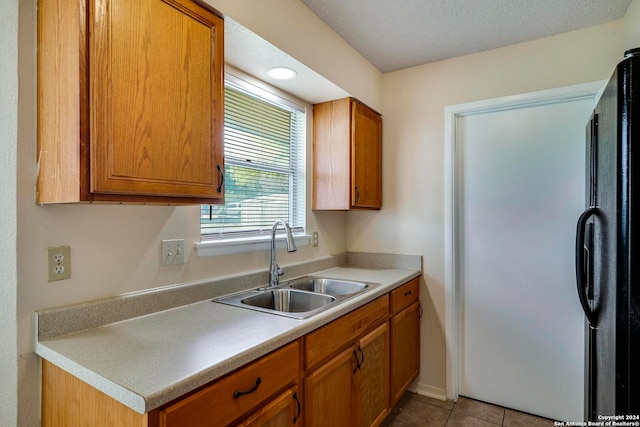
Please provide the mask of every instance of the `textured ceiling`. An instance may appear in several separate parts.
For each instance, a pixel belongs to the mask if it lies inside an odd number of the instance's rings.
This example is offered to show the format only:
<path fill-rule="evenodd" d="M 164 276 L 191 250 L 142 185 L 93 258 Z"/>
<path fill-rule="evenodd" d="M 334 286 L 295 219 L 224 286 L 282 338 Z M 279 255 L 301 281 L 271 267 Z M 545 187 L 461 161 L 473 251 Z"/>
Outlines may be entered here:
<path fill-rule="evenodd" d="M 383 73 L 449 58 L 505 46 L 562 33 L 623 18 L 631 0 L 302 0 L 310 9 Z"/>

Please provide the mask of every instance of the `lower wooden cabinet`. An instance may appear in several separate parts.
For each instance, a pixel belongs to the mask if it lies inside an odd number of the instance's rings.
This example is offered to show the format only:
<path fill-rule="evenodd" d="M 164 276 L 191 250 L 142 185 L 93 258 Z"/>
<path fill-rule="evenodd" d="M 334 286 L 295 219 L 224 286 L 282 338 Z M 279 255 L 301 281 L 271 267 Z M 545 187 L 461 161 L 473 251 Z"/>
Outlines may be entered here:
<path fill-rule="evenodd" d="M 359 370 L 356 378 L 358 382 L 357 392 L 358 402 L 357 425 L 364 427 L 381 425 L 389 412 L 389 329 L 388 323 L 384 323 L 360 339 L 357 352 L 360 353 Z"/>
<path fill-rule="evenodd" d="M 264 406 L 239 425 L 242 427 L 291 427 L 297 425 L 301 414 L 301 403 L 298 396 L 297 390 L 295 387 L 288 390 Z"/>
<path fill-rule="evenodd" d="M 43 359 L 42 367 L 41 427 L 48 427 L 71 426 L 150 427 L 149 414 L 140 414 L 48 361 Z"/>
<path fill-rule="evenodd" d="M 304 380 L 304 418 L 306 427 L 324 427 L 328 426 L 337 427 L 354 427 L 355 419 L 353 409 L 355 405 L 355 383 L 353 377 L 356 371 L 355 347 L 348 347 L 333 358 L 306 376 Z"/>
<path fill-rule="evenodd" d="M 390 331 L 391 343 L 390 347 L 391 355 L 391 378 L 390 382 L 391 392 L 391 406 L 395 405 L 418 375 L 420 366 L 420 306 L 417 300 L 408 307 L 399 312 L 390 318 Z"/>
<path fill-rule="evenodd" d="M 50 363 L 43 360 L 42 426 L 88 425 L 152 427 L 205 426 L 284 427 L 302 426 L 315 427 L 375 427 L 381 424 L 389 412 L 419 373 L 420 359 L 420 308 L 418 300 L 418 278 L 343 316 L 203 387 L 146 414 L 139 414 Z"/>
<path fill-rule="evenodd" d="M 347 427 L 357 426 L 366 427 L 380 425 L 389 411 L 389 328 L 387 320 L 388 312 L 388 297 L 386 295 L 350 313 L 307 335 L 306 340 L 306 357 L 308 368 L 304 381 L 306 427 L 322 427 L 326 426 Z M 333 358 L 315 368 L 314 364 L 321 352 L 317 346 L 321 343 L 327 343 L 329 337 L 334 337 L 330 344 L 323 344 L 321 349 L 334 348 L 340 349 Z"/>

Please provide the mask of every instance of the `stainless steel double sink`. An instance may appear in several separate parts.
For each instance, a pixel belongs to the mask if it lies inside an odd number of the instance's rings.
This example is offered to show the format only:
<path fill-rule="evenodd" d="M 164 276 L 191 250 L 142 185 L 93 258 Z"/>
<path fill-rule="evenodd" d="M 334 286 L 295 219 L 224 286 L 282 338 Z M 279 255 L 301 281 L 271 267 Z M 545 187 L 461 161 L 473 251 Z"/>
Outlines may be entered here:
<path fill-rule="evenodd" d="M 305 319 L 335 306 L 348 299 L 369 291 L 381 285 L 377 283 L 343 280 L 308 276 L 283 282 L 276 287 L 263 287 L 214 299 L 215 302 L 231 305 L 248 309 L 300 319 Z"/>

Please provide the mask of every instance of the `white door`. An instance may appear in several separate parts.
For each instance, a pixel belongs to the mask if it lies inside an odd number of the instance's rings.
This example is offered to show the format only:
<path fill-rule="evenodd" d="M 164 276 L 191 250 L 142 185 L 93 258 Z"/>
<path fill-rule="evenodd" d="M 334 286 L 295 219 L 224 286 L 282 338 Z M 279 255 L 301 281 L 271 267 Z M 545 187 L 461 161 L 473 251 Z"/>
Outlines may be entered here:
<path fill-rule="evenodd" d="M 584 378 L 584 322 L 576 293 L 574 262 L 574 244 L 576 219 L 584 208 L 585 180 L 585 127 L 594 105 L 592 98 L 458 117 L 456 123 L 457 161 L 458 293 L 459 356 L 458 369 L 460 395 L 559 420 L 583 420 Z"/>

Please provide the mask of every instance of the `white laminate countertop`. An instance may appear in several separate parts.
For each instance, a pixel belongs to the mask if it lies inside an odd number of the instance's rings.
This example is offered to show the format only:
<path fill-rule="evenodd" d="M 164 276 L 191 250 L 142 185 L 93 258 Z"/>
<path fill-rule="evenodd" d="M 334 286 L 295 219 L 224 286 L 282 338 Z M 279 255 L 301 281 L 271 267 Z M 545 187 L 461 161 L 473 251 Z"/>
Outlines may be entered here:
<path fill-rule="evenodd" d="M 375 282 L 383 285 L 348 300 L 308 319 L 300 320 L 212 302 L 208 300 L 82 331 L 36 342 L 35 353 L 136 411 L 140 413 L 148 412 L 172 400 L 232 371 L 369 302 L 421 274 L 419 270 L 381 268 L 337 267 L 313 273 L 314 276 Z"/>

